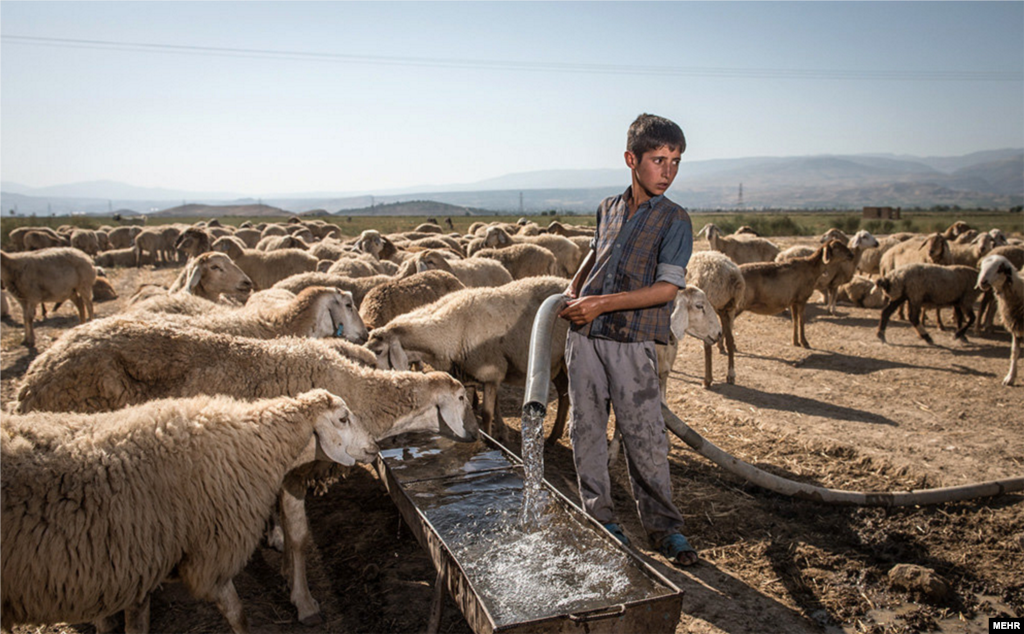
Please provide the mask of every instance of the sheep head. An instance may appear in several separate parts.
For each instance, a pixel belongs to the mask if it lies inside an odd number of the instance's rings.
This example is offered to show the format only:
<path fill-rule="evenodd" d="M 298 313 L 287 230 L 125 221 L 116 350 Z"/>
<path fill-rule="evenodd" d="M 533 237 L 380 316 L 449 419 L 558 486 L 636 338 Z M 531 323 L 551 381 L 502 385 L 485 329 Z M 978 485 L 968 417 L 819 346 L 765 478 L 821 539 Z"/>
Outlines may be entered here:
<path fill-rule="evenodd" d="M 987 292 L 995 287 L 1000 288 L 1010 279 L 1012 278 L 1016 270 L 1011 262 L 1003 256 L 997 255 L 989 255 L 982 261 L 976 285 L 976 289 Z"/>
<path fill-rule="evenodd" d="M 318 338 L 337 336 L 357 344 L 366 343 L 369 334 L 358 312 L 352 293 L 335 288 L 319 287 L 309 287 L 301 292 L 297 298 L 297 303 L 301 303 L 304 296 L 309 297 L 315 304 L 311 307 L 315 316 L 311 337 Z"/>
<path fill-rule="evenodd" d="M 308 400 L 325 408 L 317 416 L 314 423 L 314 433 L 316 445 L 316 455 L 318 459 L 331 461 L 347 466 L 352 466 L 358 463 L 369 463 L 373 461 L 378 450 L 376 440 L 365 427 L 354 416 L 342 399 L 324 390 L 316 390 L 302 395 L 298 398 L 304 401 Z"/>
<path fill-rule="evenodd" d="M 675 305 L 671 317 L 671 329 L 676 338 L 681 340 L 686 333 L 694 337 L 709 345 L 716 343 L 722 337 L 722 328 L 716 312 L 704 292 L 699 288 L 693 285 L 688 285 L 678 292 L 675 301 Z"/>
<path fill-rule="evenodd" d="M 190 261 L 186 267 L 186 274 L 185 291 L 191 294 L 203 296 L 209 298 L 214 298 L 223 293 L 231 294 L 240 293 L 244 295 L 250 293 L 254 287 L 251 280 L 233 261 L 229 256 L 219 252 L 208 252 L 200 255 Z M 178 289 L 172 288 L 172 292 Z"/>

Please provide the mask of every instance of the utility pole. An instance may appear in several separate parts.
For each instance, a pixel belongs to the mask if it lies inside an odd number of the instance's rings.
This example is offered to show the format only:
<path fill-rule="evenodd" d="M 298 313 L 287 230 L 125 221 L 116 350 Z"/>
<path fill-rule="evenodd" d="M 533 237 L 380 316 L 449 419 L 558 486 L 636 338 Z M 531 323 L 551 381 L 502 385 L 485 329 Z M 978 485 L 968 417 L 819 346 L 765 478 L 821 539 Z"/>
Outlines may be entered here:
<path fill-rule="evenodd" d="M 521 216 L 524 212 L 523 195 L 523 194 L 520 190 L 519 195 L 519 210 Z"/>
<path fill-rule="evenodd" d="M 738 195 L 737 208 L 741 210 L 744 208 L 743 191 L 743 187 L 742 182 L 739 182 Z"/>

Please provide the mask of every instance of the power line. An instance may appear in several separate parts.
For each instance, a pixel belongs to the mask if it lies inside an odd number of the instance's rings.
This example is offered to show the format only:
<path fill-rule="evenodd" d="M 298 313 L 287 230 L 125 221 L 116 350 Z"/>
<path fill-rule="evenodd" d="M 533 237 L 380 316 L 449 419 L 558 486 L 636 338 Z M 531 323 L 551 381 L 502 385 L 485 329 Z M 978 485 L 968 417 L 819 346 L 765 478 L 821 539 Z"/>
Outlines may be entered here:
<path fill-rule="evenodd" d="M 295 51 L 149 43 L 10 35 L 1 35 L 3 40 L 12 44 L 133 52 L 166 53 L 289 61 L 314 61 L 351 64 L 467 69 L 604 74 L 769 79 L 826 79 L 849 80 L 938 81 L 1024 81 L 1024 71 L 932 70 L 861 70 L 702 67 L 667 67 L 655 68 L 623 65 L 517 61 L 509 60 L 478 60 L 450 58 L 401 57 Z"/>

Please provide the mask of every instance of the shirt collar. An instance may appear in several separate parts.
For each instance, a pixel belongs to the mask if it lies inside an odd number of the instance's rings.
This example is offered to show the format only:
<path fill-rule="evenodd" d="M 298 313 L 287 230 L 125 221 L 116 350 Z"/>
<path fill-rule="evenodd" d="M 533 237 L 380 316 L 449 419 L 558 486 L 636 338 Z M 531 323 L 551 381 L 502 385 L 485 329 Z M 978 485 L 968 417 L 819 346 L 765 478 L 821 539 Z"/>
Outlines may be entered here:
<path fill-rule="evenodd" d="M 648 203 L 652 207 L 659 203 L 664 198 L 664 194 L 652 197 L 638 207 L 638 210 Z M 629 202 L 632 197 L 632 185 L 629 185 L 622 195 L 623 202 L 628 206 Z"/>

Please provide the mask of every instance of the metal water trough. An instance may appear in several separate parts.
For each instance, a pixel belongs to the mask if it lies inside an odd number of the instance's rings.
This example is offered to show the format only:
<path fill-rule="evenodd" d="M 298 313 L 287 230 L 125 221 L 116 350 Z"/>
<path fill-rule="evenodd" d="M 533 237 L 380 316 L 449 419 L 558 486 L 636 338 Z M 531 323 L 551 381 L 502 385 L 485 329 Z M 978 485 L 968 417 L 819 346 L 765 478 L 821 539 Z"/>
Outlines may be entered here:
<path fill-rule="evenodd" d="M 528 633 L 675 632 L 682 609 L 682 591 L 628 549 L 545 480 L 542 486 L 549 502 L 545 517 L 572 536 L 558 544 L 567 561 L 580 561 L 585 569 L 593 558 L 616 562 L 616 575 L 628 580 L 577 605 L 564 596 L 543 596 L 544 588 L 531 588 L 529 583 L 488 586 L 487 571 L 502 564 L 492 552 L 473 552 L 464 545 L 493 521 L 495 515 L 513 516 L 522 500 L 523 468 L 520 458 L 482 432 L 479 442 L 459 443 L 435 436 L 418 436 L 403 448 L 383 450 L 375 465 L 388 491 L 417 540 L 429 554 L 438 572 L 429 631 L 437 632 L 446 588 L 476 634 L 521 632 Z M 526 608 L 509 606 L 502 600 L 513 592 Z"/>

